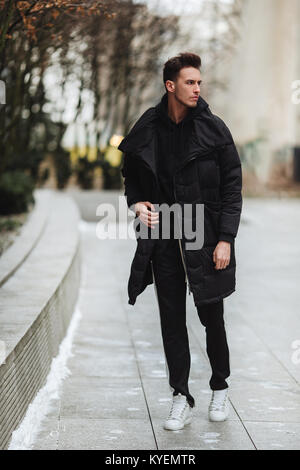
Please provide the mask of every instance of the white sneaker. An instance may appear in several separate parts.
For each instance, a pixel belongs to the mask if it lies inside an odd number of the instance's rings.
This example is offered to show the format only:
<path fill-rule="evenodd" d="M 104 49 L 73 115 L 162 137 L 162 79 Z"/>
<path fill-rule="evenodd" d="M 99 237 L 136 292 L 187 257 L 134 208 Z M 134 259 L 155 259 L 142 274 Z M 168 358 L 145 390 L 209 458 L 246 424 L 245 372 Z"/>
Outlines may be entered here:
<path fill-rule="evenodd" d="M 229 414 L 228 390 L 227 387 L 226 389 L 213 391 L 211 401 L 209 407 L 209 421 L 225 421 Z"/>
<path fill-rule="evenodd" d="M 183 429 L 185 425 L 190 424 L 192 419 L 192 410 L 186 398 L 186 396 L 179 393 L 178 395 L 173 396 L 173 401 L 169 415 L 167 419 L 164 424 L 164 429 L 173 431 Z"/>

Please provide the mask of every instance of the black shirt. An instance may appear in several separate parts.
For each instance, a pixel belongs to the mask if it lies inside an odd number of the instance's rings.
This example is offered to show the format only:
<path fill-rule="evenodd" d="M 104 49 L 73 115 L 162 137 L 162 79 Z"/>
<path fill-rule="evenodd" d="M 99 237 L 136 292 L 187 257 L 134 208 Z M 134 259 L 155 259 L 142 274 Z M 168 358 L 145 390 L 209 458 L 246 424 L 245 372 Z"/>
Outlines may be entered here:
<path fill-rule="evenodd" d="M 173 204 L 175 200 L 173 182 L 173 178 L 175 170 L 183 158 L 186 146 L 185 145 L 190 133 L 192 125 L 191 120 L 193 116 L 193 112 L 195 108 L 190 108 L 183 120 L 176 124 L 168 115 L 168 98 L 166 93 L 158 104 L 157 109 L 158 118 L 156 127 L 157 135 L 157 171 L 159 184 L 160 188 L 159 203 L 164 203 Z"/>
<path fill-rule="evenodd" d="M 177 124 L 168 116 L 168 101 L 166 92 L 161 101 L 157 106 L 157 114 L 158 116 L 156 129 L 157 135 L 157 144 L 156 161 L 159 187 L 158 204 L 166 203 L 170 206 L 176 202 L 174 192 L 174 174 L 183 158 L 186 147 L 186 143 L 191 131 L 192 124 L 191 120 L 193 116 L 194 108 L 189 109 L 187 115 Z M 171 235 L 173 239 L 173 215 L 171 215 Z M 160 215 L 160 227 L 161 225 L 161 213 Z"/>

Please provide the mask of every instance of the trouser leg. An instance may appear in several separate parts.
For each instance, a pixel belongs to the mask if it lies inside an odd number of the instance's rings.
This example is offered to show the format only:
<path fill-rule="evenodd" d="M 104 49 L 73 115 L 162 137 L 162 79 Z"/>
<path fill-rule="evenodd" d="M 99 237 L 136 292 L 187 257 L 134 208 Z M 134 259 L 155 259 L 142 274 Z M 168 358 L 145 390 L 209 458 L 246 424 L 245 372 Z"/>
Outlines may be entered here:
<path fill-rule="evenodd" d="M 221 390 L 229 387 L 225 379 L 230 376 L 230 365 L 229 352 L 224 321 L 224 304 L 222 299 L 220 302 L 205 305 L 197 307 L 198 314 L 201 322 L 205 327 L 206 331 L 206 348 L 212 371 L 212 375 L 209 383 L 211 390 Z"/>
<path fill-rule="evenodd" d="M 185 274 L 181 258 L 178 239 L 163 239 L 157 241 L 152 258 L 152 266 L 160 316 L 163 345 L 169 373 L 169 384 L 174 394 L 180 393 L 187 396 L 188 401 L 191 406 L 194 406 L 194 398 L 189 394 L 188 382 L 191 360 L 190 355 L 188 335 L 186 324 L 186 291 Z"/>

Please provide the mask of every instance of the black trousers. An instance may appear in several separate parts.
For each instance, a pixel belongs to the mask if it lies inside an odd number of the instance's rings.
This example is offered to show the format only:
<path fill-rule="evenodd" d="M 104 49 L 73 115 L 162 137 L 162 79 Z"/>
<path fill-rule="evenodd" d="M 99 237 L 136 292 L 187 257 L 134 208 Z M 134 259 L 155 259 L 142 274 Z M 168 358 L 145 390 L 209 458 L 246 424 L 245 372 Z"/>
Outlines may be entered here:
<path fill-rule="evenodd" d="M 186 324 L 186 285 L 185 272 L 181 256 L 178 239 L 157 239 L 152 258 L 152 266 L 155 289 L 159 307 L 162 337 L 168 375 L 169 385 L 174 395 L 180 393 L 187 396 L 190 406 L 194 407 L 195 401 L 189 392 L 188 383 L 191 362 L 188 335 Z M 205 305 L 197 308 L 198 315 L 201 323 L 206 327 L 206 348 L 212 371 L 209 385 L 212 390 L 220 390 L 229 387 L 225 379 L 230 376 L 229 353 L 223 316 L 224 312 L 223 299 L 219 302 Z"/>

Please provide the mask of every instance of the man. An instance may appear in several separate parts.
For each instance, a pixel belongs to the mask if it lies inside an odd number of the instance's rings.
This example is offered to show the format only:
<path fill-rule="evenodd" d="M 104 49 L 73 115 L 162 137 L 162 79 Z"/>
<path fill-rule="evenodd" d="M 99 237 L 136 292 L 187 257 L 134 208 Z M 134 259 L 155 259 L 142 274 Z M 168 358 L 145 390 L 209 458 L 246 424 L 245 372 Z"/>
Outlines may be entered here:
<path fill-rule="evenodd" d="M 148 237 L 137 237 L 137 247 L 132 264 L 128 285 L 129 303 L 133 305 L 137 297 L 149 284 L 154 283 L 159 308 L 163 343 L 170 389 L 173 393 L 172 407 L 164 425 L 165 429 L 172 430 L 181 429 L 192 420 L 192 408 L 196 403 L 189 391 L 190 352 L 186 324 L 186 287 L 188 283 L 201 322 L 206 328 L 207 351 L 212 370 L 212 375 L 209 383 L 212 391 L 209 413 L 210 421 L 225 421 L 229 412 L 227 379 L 230 375 L 229 354 L 223 315 L 223 299 L 235 291 L 235 273 L 236 267 L 234 241 L 238 230 L 242 205 L 242 180 L 241 163 L 231 133 L 222 120 L 211 112 L 207 103 L 200 95 L 201 76 L 200 72 L 201 60 L 198 55 L 191 53 L 183 53 L 166 61 L 163 76 L 166 92 L 159 103 L 145 112 L 119 146 L 124 153 L 123 174 L 128 207 L 134 211 L 138 223 L 150 233 Z M 180 224 L 176 218 L 170 223 L 171 233 L 169 238 L 164 238 L 160 230 L 158 238 L 151 237 L 151 230 L 161 226 L 161 213 L 155 209 L 164 203 L 171 207 L 174 203 L 183 208 L 188 204 L 194 209 L 201 204 L 204 209 L 204 241 L 198 249 L 188 249 L 186 236 L 181 229 L 179 238 L 175 232 Z M 197 225 L 199 215 L 192 213 L 192 222 Z M 181 223 L 188 219 L 183 209 Z"/>

